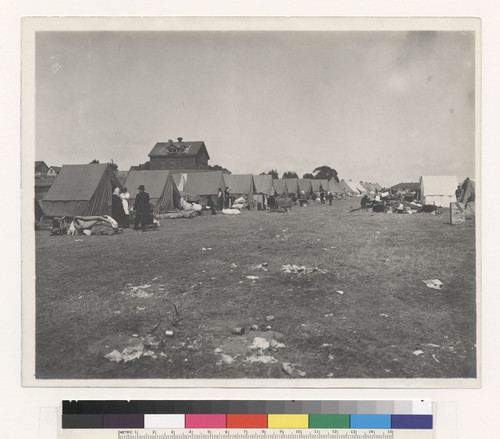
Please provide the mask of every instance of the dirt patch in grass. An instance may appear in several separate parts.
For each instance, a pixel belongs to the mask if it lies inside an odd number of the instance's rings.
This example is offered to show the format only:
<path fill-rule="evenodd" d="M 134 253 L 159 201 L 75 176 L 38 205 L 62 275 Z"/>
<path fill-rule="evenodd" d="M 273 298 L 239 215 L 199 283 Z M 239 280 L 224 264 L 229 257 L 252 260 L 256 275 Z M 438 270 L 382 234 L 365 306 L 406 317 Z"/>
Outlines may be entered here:
<path fill-rule="evenodd" d="M 45 230 L 36 233 L 36 374 L 38 378 L 290 378 L 282 363 L 292 363 L 298 370 L 306 372 L 305 378 L 436 378 L 475 377 L 476 373 L 475 327 L 475 232 L 473 220 L 458 226 L 448 225 L 448 216 L 379 214 L 349 211 L 357 201 L 336 201 L 333 206 L 318 205 L 293 209 L 290 213 L 246 212 L 237 217 L 208 216 L 186 221 L 163 220 L 159 230 L 145 233 L 126 230 L 122 236 L 52 237 Z M 98 346 L 114 337 L 146 337 L 151 334 L 161 341 L 154 358 L 148 355 L 126 363 L 110 361 Z M 235 327 L 245 328 L 244 343 L 252 343 L 255 324 L 260 335 L 273 330 L 281 334 L 284 348 L 267 348 L 257 354 L 275 357 L 275 363 L 245 361 L 248 355 L 224 351 L 229 340 L 239 339 L 232 332 Z M 311 272 L 287 273 L 281 267 L 292 264 L 319 269 Z M 428 288 L 421 280 L 438 277 L 444 284 L 442 291 Z"/>

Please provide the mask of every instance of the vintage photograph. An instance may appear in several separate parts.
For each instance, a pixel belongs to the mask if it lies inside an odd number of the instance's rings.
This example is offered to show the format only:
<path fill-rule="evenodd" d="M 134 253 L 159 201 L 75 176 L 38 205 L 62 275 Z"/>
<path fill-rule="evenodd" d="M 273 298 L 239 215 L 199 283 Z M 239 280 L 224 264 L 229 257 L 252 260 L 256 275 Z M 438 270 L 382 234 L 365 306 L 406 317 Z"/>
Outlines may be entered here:
<path fill-rule="evenodd" d="M 475 19 L 314 20 L 202 19 L 156 22 L 88 19 L 75 22 L 32 20 L 23 36 L 23 102 L 32 103 L 23 107 L 23 183 L 30 190 L 22 201 L 35 215 L 23 232 L 24 243 L 32 242 L 32 256 L 25 250 L 23 294 L 23 382 L 30 385 L 95 380 L 154 380 L 155 385 L 173 385 L 180 380 L 206 385 L 340 386 L 370 380 L 399 386 L 438 385 L 478 386 L 480 375 L 478 226 L 480 215 L 479 160 L 479 25 Z"/>

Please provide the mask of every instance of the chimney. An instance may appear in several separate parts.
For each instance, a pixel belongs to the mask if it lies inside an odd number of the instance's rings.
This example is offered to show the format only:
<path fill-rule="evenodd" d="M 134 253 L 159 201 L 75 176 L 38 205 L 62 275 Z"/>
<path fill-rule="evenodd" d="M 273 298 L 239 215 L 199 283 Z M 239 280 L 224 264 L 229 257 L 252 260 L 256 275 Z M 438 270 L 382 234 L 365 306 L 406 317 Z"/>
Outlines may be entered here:
<path fill-rule="evenodd" d="M 182 137 L 178 137 L 177 139 L 179 144 L 180 143 L 181 143 L 183 139 Z"/>

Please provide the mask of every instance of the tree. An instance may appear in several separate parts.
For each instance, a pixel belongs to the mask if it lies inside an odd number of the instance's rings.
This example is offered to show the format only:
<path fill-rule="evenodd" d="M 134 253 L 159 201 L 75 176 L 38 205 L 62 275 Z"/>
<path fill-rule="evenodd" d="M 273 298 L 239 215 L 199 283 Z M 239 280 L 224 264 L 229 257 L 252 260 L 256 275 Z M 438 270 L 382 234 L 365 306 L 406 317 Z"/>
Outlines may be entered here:
<path fill-rule="evenodd" d="M 278 171 L 274 169 L 271 169 L 271 170 L 266 173 L 267 172 L 263 172 L 259 175 L 271 175 L 273 179 L 277 179 L 279 178 L 278 173 Z"/>
<path fill-rule="evenodd" d="M 288 171 L 283 174 L 282 178 L 299 178 L 296 172 L 294 171 Z"/>
<path fill-rule="evenodd" d="M 307 173 L 305 174 L 304 174 L 302 178 L 305 179 L 315 179 L 315 176 L 311 173 Z"/>
<path fill-rule="evenodd" d="M 230 173 L 230 171 L 229 170 L 225 168 L 220 166 L 221 165 L 209 165 L 208 168 L 209 170 L 218 171 L 223 171 Z"/>
<path fill-rule="evenodd" d="M 318 179 L 326 179 L 330 180 L 332 178 L 337 182 L 339 182 L 338 174 L 336 170 L 325 165 L 318 167 L 312 172 L 315 174 L 315 178 Z"/>
<path fill-rule="evenodd" d="M 116 162 L 111 157 L 110 162 L 107 163 L 111 166 L 111 167 L 114 172 L 118 171 L 118 166 Z"/>
<path fill-rule="evenodd" d="M 99 160 L 95 159 L 93 160 L 88 164 L 99 164 Z"/>

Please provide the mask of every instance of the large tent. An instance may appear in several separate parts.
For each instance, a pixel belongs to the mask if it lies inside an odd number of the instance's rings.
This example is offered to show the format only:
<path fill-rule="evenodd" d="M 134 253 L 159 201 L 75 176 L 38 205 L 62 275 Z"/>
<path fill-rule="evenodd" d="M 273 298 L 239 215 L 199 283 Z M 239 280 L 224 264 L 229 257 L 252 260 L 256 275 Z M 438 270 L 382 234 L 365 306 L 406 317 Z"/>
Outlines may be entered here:
<path fill-rule="evenodd" d="M 128 189 L 131 196 L 129 201 L 132 206 L 138 191 L 137 189 L 139 185 L 144 185 L 146 191 L 150 197 L 150 201 L 154 207 L 154 213 L 158 214 L 174 210 L 180 208 L 180 195 L 171 172 L 167 170 L 138 170 L 129 172 L 125 185 Z"/>
<path fill-rule="evenodd" d="M 312 188 L 311 179 L 298 179 L 299 196 L 302 198 L 309 199 L 312 195 Z"/>
<path fill-rule="evenodd" d="M 288 178 L 283 180 L 287 183 L 286 184 L 288 193 L 289 194 L 297 196 L 299 195 L 299 189 L 298 178 Z"/>
<path fill-rule="evenodd" d="M 311 183 L 312 191 L 317 194 L 320 192 L 320 188 L 322 187 L 324 191 L 327 191 L 328 189 L 328 180 L 326 179 L 310 179 Z"/>
<path fill-rule="evenodd" d="M 226 188 L 222 171 L 208 171 L 206 172 L 190 172 L 186 174 L 186 180 L 183 192 L 195 196 L 203 197 L 205 202 L 209 196 L 213 197 L 217 197 L 218 191 L 220 188 L 223 192 Z M 216 202 L 214 198 L 214 203 Z"/>
<path fill-rule="evenodd" d="M 275 191 L 278 196 L 288 196 L 288 190 L 286 182 L 286 180 L 282 179 L 273 179 L 273 184 Z"/>
<path fill-rule="evenodd" d="M 226 187 L 230 189 L 230 195 L 237 198 L 242 197 L 246 199 L 248 204 L 249 209 L 254 209 L 253 196 L 256 190 L 252 174 L 224 174 L 223 176 Z"/>
<path fill-rule="evenodd" d="M 467 177 L 462 184 L 462 189 L 461 194 L 458 201 L 465 204 L 465 211 L 470 214 L 475 215 L 475 200 L 476 196 L 475 187 L 475 181 Z"/>
<path fill-rule="evenodd" d="M 328 192 L 330 192 L 333 194 L 338 193 L 340 194 L 345 192 L 345 191 L 340 183 L 336 181 L 332 178 L 329 182 L 327 188 Z"/>
<path fill-rule="evenodd" d="M 347 180 L 342 179 L 339 184 L 340 185 L 342 190 L 347 194 L 354 195 L 352 194 L 357 194 L 358 191 L 351 187 L 346 181 Z"/>
<path fill-rule="evenodd" d="M 275 193 L 275 189 L 273 185 L 273 179 L 271 175 L 254 175 L 253 177 L 256 190 L 255 189 L 254 199 L 257 204 L 258 208 L 260 203 L 261 208 L 267 208 L 267 200 L 269 196 L 273 196 Z"/>
<path fill-rule="evenodd" d="M 449 203 L 457 201 L 455 194 L 458 184 L 457 176 L 422 176 L 420 179 L 420 200 L 425 204 L 432 204 L 438 206 L 449 206 Z"/>
<path fill-rule="evenodd" d="M 348 188 L 349 192 L 350 192 L 355 195 L 359 195 L 362 191 L 364 194 L 364 189 L 358 189 L 358 187 L 354 181 L 352 180 L 342 180 L 344 183 Z"/>
<path fill-rule="evenodd" d="M 258 193 L 263 194 L 266 196 L 270 196 L 275 194 L 275 190 L 273 184 L 273 179 L 271 175 L 254 175 L 253 177 L 257 195 Z"/>
<path fill-rule="evenodd" d="M 121 186 L 112 169 L 108 164 L 90 164 L 86 165 L 64 165 L 61 170 L 54 183 L 47 193 L 43 201 L 43 208 L 47 217 L 64 216 L 72 217 L 79 216 L 109 215 L 111 213 L 112 197 L 112 193 L 115 188 Z"/>

